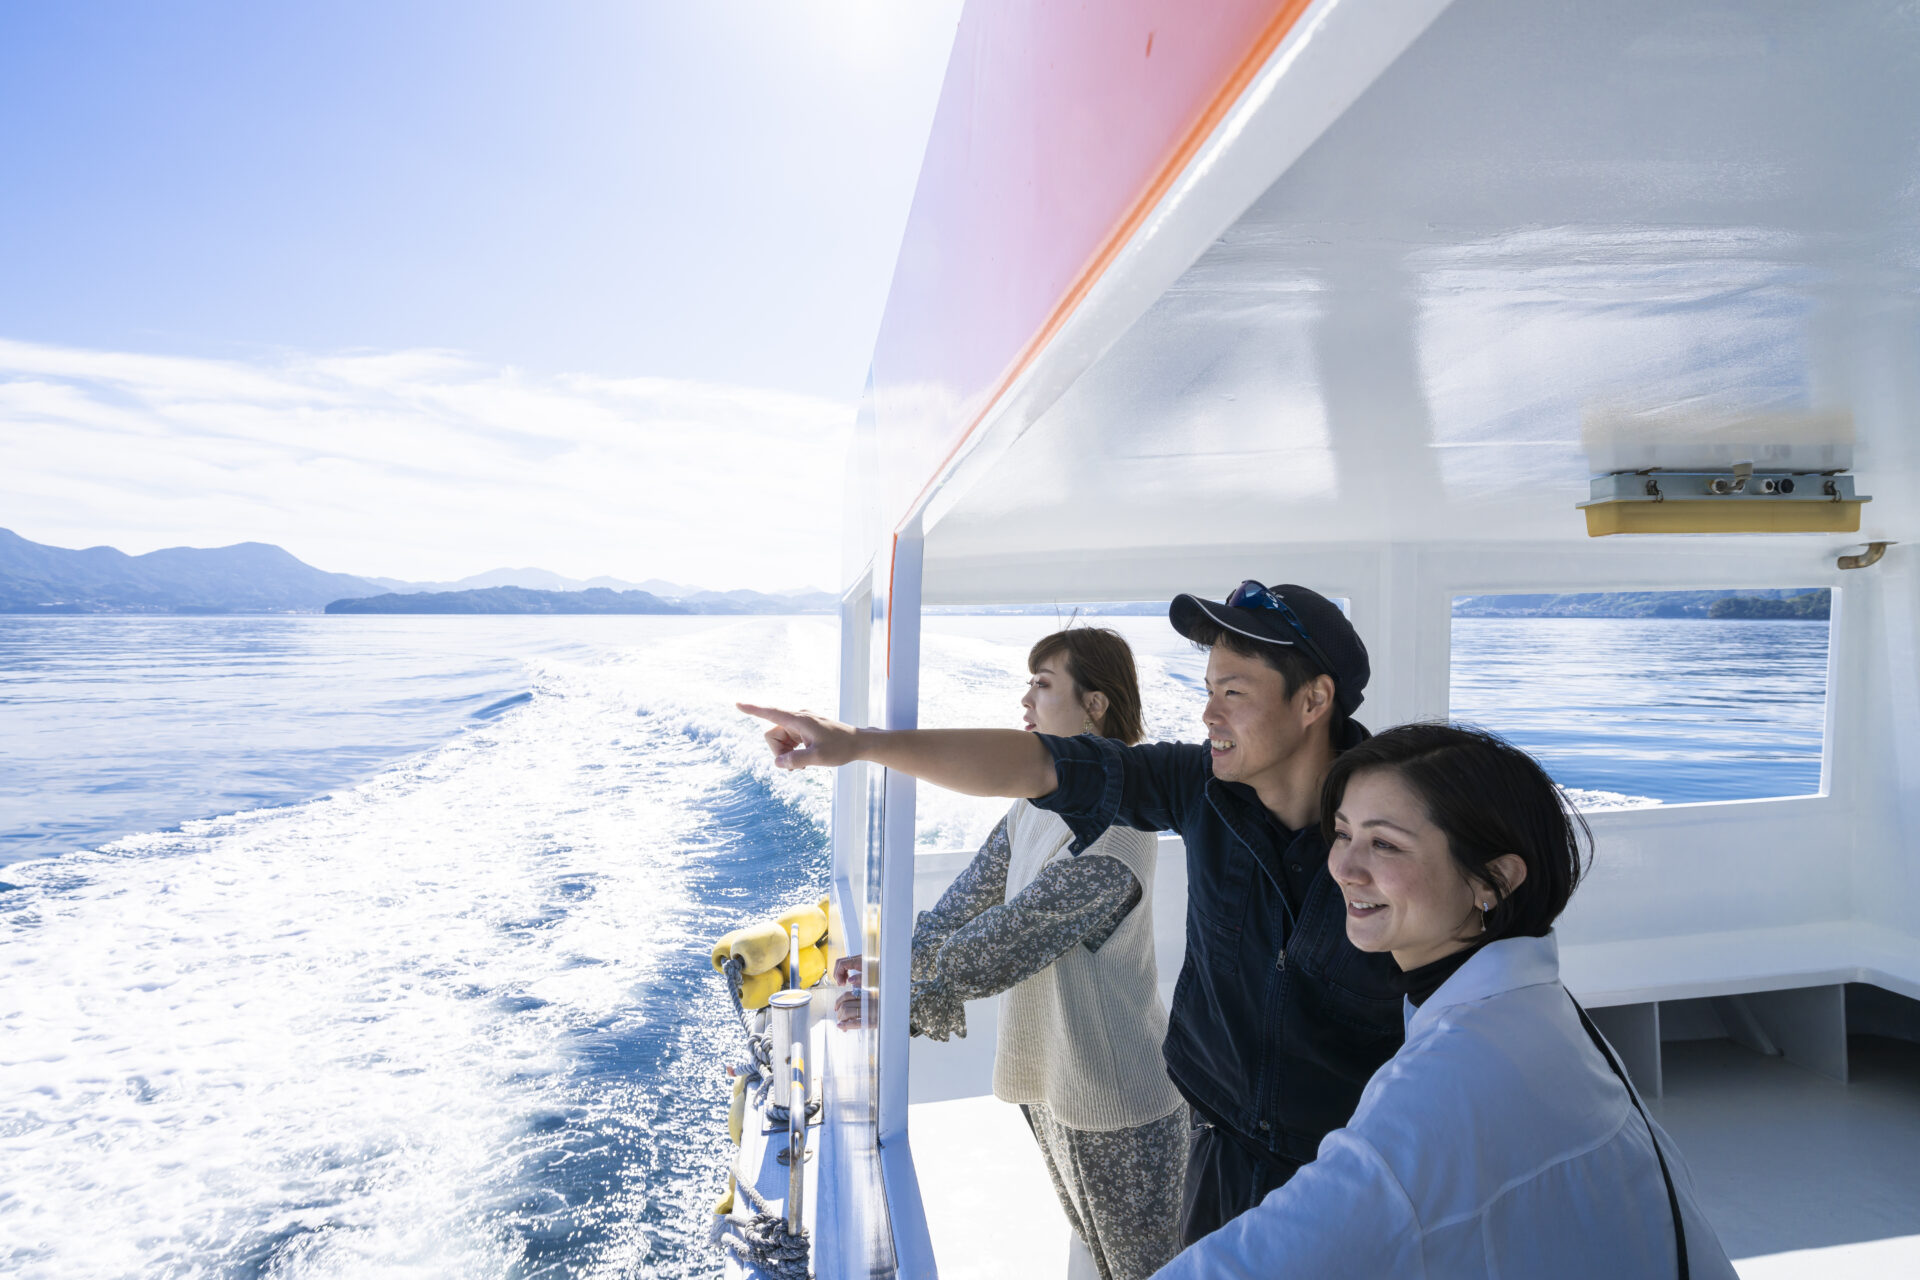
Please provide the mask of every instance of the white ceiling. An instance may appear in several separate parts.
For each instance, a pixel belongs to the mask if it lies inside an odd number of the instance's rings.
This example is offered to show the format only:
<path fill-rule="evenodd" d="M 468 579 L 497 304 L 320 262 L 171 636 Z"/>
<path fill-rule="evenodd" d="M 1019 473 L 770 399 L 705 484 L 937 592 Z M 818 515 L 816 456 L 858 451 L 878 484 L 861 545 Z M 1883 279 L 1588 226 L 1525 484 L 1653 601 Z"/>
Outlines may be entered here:
<path fill-rule="evenodd" d="M 928 564 L 1002 559 L 1028 548 L 1122 556 L 1140 548 L 1454 540 L 1588 543 L 1579 511 L 1607 440 L 1624 432 L 1662 443 L 1762 436 L 1824 446 L 1851 432 L 1861 491 L 1874 495 L 1861 536 L 1920 538 L 1920 505 L 1908 496 L 1920 474 L 1920 8 L 1910 3 L 1753 3 L 1736 10 L 1678 0 L 1598 4 L 1540 0 L 1457 0 L 1138 322 L 978 479 L 928 533 Z"/>

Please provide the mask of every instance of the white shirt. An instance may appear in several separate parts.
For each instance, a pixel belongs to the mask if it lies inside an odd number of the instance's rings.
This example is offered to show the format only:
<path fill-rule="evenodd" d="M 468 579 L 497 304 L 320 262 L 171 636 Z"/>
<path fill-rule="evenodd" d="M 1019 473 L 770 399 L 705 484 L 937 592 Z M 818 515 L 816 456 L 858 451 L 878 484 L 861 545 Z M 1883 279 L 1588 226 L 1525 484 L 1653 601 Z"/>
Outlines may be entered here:
<path fill-rule="evenodd" d="M 1461 1280 L 1484 1277 L 1614 1280 L 1677 1276 L 1671 1210 L 1646 1121 L 1586 1033 L 1558 976 L 1557 942 L 1550 937 L 1505 939 L 1485 945 L 1416 1009 L 1408 1004 L 1406 1044 L 1370 1079 L 1349 1125 L 1324 1137 L 1315 1160 L 1264 1201 L 1179 1255 L 1158 1277 L 1392 1277 L 1396 1280 Z M 1670 1138 L 1659 1136 L 1680 1201 L 1693 1280 L 1735 1280 L 1736 1273 L 1694 1199 L 1691 1177 Z"/>

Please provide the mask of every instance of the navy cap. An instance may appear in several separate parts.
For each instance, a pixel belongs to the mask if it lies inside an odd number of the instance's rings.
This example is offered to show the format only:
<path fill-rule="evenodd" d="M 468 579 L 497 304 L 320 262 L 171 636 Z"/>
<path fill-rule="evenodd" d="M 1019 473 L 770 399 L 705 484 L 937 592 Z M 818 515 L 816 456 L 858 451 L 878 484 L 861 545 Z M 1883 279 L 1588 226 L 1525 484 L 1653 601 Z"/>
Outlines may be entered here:
<path fill-rule="evenodd" d="M 1350 716 L 1361 705 L 1371 669 L 1365 645 L 1338 606 L 1317 592 L 1291 583 L 1268 588 L 1249 579 L 1220 603 L 1185 593 L 1173 599 L 1169 609 L 1170 623 L 1184 636 L 1202 643 L 1214 632 L 1201 624 L 1203 619 L 1251 640 L 1295 649 L 1316 669 L 1334 679 L 1336 704 Z"/>

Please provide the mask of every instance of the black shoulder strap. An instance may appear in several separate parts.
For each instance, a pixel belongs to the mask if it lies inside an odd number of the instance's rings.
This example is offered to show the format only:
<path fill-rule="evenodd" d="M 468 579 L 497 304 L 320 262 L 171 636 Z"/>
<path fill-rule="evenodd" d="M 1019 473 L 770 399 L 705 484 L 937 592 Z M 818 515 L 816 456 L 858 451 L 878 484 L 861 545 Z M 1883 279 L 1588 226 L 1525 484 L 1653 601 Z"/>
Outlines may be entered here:
<path fill-rule="evenodd" d="M 1611 1049 L 1585 1010 L 1568 992 L 1569 996 L 1588 1035 L 1626 1089 L 1627 1094 L 1646 1125 L 1666 1188 L 1673 1224 L 1677 1255 L 1679 1280 L 1690 1280 L 1689 1260 L 1681 1211 L 1676 1191 L 1657 1135 L 1630 1081 L 1615 1058 Z"/>

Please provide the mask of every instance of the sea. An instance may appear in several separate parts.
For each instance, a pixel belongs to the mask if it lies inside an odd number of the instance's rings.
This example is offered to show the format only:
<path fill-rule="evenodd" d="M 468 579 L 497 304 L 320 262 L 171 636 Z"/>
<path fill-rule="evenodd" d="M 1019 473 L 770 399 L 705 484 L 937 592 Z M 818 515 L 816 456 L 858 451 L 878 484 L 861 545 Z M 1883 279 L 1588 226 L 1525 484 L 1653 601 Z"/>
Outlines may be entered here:
<path fill-rule="evenodd" d="M 776 772 L 738 699 L 829 709 L 838 641 L 831 617 L 306 617 L 0 617 L 0 1275 L 41 1280 L 209 1277 L 717 1277 L 721 1267 L 705 1236 L 728 1161 L 723 1077 L 738 1032 L 706 957 L 710 938 L 749 918 L 818 895 L 827 881 L 828 776 Z M 1828 639 L 1824 622 L 1458 618 L 1453 631 L 1453 713 L 1533 749 L 1581 806 L 1598 809 L 1815 793 L 1820 788 Z M 1016 725 L 1028 645 L 1067 617 L 930 617 L 924 646 L 923 724 Z M 1138 652 L 1150 735 L 1195 739 L 1205 658 L 1154 617 L 1110 617 Z M 971 847 L 1005 806 L 920 788 L 919 841 L 924 848 Z"/>

